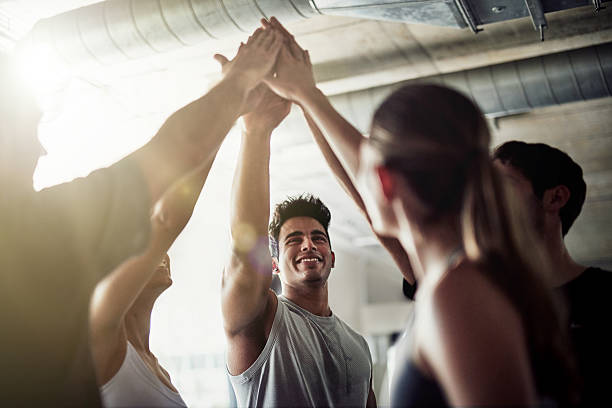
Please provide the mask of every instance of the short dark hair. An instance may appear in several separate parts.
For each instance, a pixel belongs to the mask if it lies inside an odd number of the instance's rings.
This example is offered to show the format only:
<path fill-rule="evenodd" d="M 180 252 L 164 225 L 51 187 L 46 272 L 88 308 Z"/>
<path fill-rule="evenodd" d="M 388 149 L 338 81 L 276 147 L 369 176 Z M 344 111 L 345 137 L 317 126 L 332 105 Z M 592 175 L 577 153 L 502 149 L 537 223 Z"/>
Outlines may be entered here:
<path fill-rule="evenodd" d="M 319 222 L 323 227 L 330 243 L 328 229 L 331 218 L 331 214 L 329 210 L 320 199 L 309 194 L 303 194 L 296 197 L 290 197 L 276 205 L 272 219 L 269 225 L 269 238 L 270 250 L 273 257 L 278 257 L 279 249 L 278 243 L 280 231 L 283 224 L 290 218 L 304 216 L 313 218 Z"/>
<path fill-rule="evenodd" d="M 498 160 L 517 169 L 524 177 L 530 181 L 535 195 L 541 200 L 545 191 L 559 185 L 564 185 L 570 190 L 570 196 L 568 201 L 559 213 L 561 219 L 563 236 L 565 236 L 580 213 L 586 196 L 586 185 L 583 178 L 582 168 L 564 152 L 558 149 L 542 143 L 528 143 L 517 141 L 511 141 L 503 144 L 496 149 L 493 155 L 493 160 Z"/>

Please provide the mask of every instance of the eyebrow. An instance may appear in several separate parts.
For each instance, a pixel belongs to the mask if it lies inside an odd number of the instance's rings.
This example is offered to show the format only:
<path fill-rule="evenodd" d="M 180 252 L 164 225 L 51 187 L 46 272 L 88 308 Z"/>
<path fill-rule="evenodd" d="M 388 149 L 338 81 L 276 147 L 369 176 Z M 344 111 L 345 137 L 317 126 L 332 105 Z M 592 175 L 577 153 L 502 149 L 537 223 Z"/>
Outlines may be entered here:
<path fill-rule="evenodd" d="M 299 236 L 303 236 L 304 234 L 303 232 L 298 230 L 299 231 L 295 231 L 289 234 L 284 238 L 284 242 L 285 242 L 289 239 L 293 237 Z"/>
<path fill-rule="evenodd" d="M 298 230 L 291 233 L 286 236 L 283 241 L 285 242 L 289 239 L 298 236 L 303 236 L 304 232 Z M 327 240 L 327 234 L 320 230 L 316 229 L 311 231 L 311 235 L 324 236 Z"/>
<path fill-rule="evenodd" d="M 313 230 L 312 232 L 311 230 L 311 235 L 322 235 L 326 237 L 327 239 L 327 234 L 324 232 L 320 230 Z"/>

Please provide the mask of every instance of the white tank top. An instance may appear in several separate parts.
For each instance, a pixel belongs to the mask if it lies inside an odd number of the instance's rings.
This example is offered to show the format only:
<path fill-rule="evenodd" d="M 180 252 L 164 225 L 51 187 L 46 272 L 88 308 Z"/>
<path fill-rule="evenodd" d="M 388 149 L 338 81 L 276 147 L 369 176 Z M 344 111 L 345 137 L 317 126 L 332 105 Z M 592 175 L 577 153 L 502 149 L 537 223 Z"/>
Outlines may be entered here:
<path fill-rule="evenodd" d="M 186 407 L 186 404 L 178 393 L 171 390 L 151 371 L 128 340 L 126 354 L 124 360 L 118 372 L 106 383 L 100 387 L 101 397 L 105 407 Z"/>

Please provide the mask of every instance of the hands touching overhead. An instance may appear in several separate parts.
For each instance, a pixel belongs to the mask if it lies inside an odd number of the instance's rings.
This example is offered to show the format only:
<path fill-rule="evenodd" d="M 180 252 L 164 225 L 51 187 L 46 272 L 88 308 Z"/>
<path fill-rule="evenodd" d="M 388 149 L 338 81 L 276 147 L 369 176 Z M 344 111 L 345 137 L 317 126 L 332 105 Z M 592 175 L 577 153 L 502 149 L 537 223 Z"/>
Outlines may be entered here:
<path fill-rule="evenodd" d="M 277 56 L 283 44 L 283 36 L 279 31 L 266 28 L 258 28 L 249 38 L 246 43 L 241 44 L 235 57 L 231 60 L 220 54 L 216 54 L 214 57 L 221 65 L 223 77 L 228 78 L 244 79 L 249 92 L 241 110 L 241 115 L 253 110 L 262 100 L 267 90 L 267 86 L 260 81 L 266 76 L 271 76 L 276 62 Z"/>
<path fill-rule="evenodd" d="M 221 63 L 224 77 L 229 78 L 233 78 L 244 81 L 248 89 L 251 89 L 258 85 L 265 76 L 269 75 L 276 62 L 277 56 L 283 43 L 283 37 L 279 31 L 267 28 L 258 28 L 249 38 L 246 43 L 241 44 L 235 57 L 231 61 L 219 54 L 215 55 L 215 59 Z"/>
<path fill-rule="evenodd" d="M 316 89 L 309 53 L 301 48 L 290 33 L 284 28 L 276 18 L 272 16 L 270 20 L 262 19 L 262 27 L 258 28 L 249 39 L 246 44 L 242 43 L 235 57 L 231 60 L 221 54 L 217 54 L 213 57 L 221 64 L 224 77 L 246 78 L 250 91 L 243 105 L 242 113 L 244 117 L 247 130 L 252 126 L 264 126 L 266 121 L 277 126 L 288 113 L 290 105 L 287 100 L 295 101 L 302 95 L 310 90 Z M 248 112 L 257 113 L 254 115 L 246 115 Z M 270 90 L 279 95 L 276 98 Z M 277 118 L 264 118 L 271 115 Z"/>
<path fill-rule="evenodd" d="M 269 29 L 273 29 L 281 35 L 283 39 L 283 45 L 277 57 L 276 71 L 274 76 L 268 76 L 264 78 L 265 83 L 278 94 L 292 101 L 297 102 L 300 98 L 308 92 L 316 89 L 316 85 L 311 64 L 309 52 L 301 48 L 295 40 L 294 36 L 285 29 L 276 18 L 272 17 L 270 21 L 262 20 L 262 24 Z"/>

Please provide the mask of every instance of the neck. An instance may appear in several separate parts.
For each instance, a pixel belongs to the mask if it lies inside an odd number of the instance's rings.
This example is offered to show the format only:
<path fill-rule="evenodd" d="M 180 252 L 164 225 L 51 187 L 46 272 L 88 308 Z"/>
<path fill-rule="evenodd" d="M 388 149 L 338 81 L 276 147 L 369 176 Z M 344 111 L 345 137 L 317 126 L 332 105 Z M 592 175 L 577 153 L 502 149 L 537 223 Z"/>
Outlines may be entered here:
<path fill-rule="evenodd" d="M 561 226 L 559 225 L 544 235 L 544 244 L 548 254 L 552 269 L 552 278 L 551 283 L 552 287 L 559 287 L 573 280 L 579 276 L 585 271 L 586 267 L 574 261 L 567 250 L 561 231 Z"/>
<path fill-rule="evenodd" d="M 141 295 L 132 306 L 127 313 L 124 320 L 128 339 L 134 347 L 143 351 L 150 353 L 149 345 L 150 325 L 152 310 L 154 304 L 157 297 L 149 296 L 151 297 L 143 296 Z"/>
<path fill-rule="evenodd" d="M 295 287 L 284 284 L 282 286 L 282 293 L 284 297 L 313 314 L 320 316 L 331 316 L 331 311 L 328 302 L 328 287 L 326 282 L 323 286 L 315 287 Z"/>

